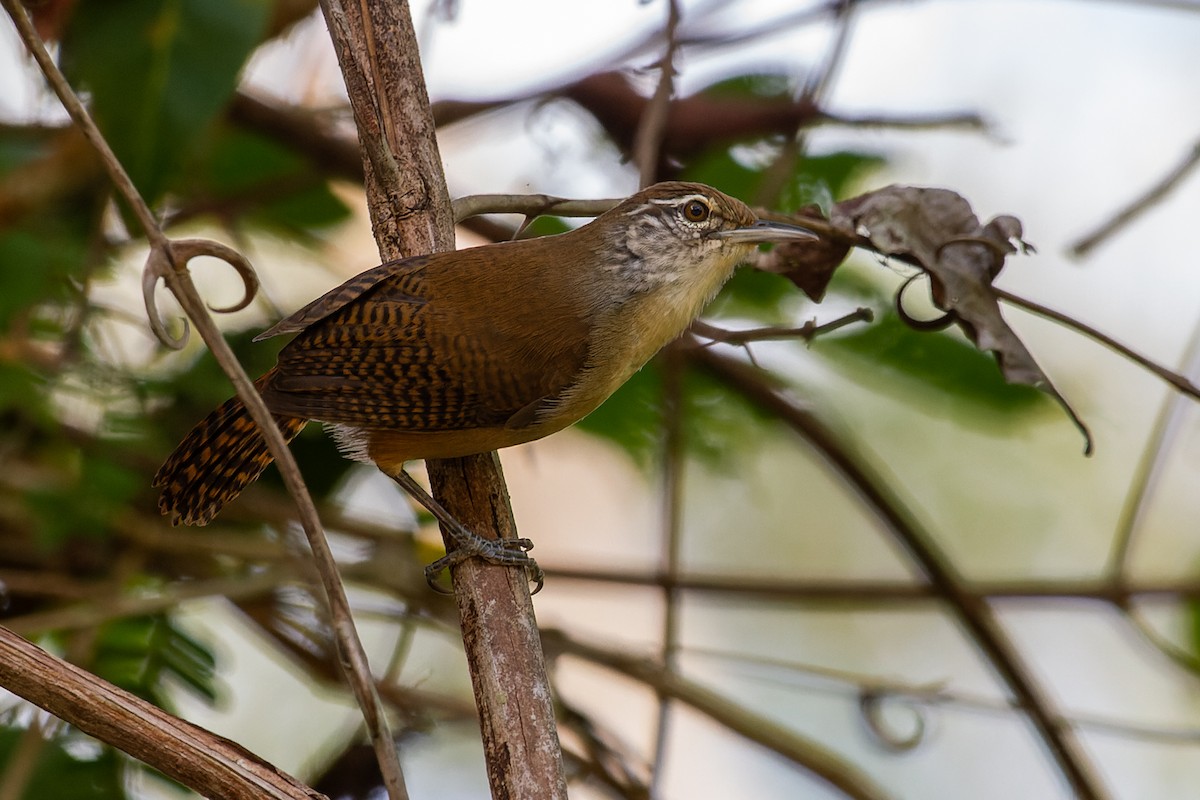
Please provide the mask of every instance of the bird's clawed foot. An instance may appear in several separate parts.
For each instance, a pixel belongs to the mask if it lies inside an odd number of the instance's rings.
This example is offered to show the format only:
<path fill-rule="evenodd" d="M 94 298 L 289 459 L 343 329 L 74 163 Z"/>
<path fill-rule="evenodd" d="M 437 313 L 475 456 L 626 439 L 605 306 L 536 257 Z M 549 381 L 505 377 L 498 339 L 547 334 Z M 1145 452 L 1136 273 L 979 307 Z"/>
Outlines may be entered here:
<path fill-rule="evenodd" d="M 390 475 L 406 492 L 424 506 L 442 525 L 453 545 L 443 557 L 438 559 L 425 568 L 424 572 L 427 583 L 435 591 L 442 594 L 453 594 L 437 581 L 442 572 L 470 558 L 479 558 L 488 563 L 503 566 L 523 567 L 535 587 L 531 593 L 536 594 L 544 586 L 544 573 L 528 553 L 533 547 L 533 542 L 526 538 L 511 538 L 489 539 L 469 530 L 456 519 L 405 471 L 401 470 L 398 474 Z"/>
<path fill-rule="evenodd" d="M 504 539 L 487 539 L 466 529 L 459 524 L 451 534 L 455 545 L 447 554 L 428 565 L 424 571 L 426 580 L 431 589 L 441 594 L 454 594 L 444 588 L 437 580 L 442 572 L 470 558 L 479 558 L 490 564 L 524 567 L 531 582 L 536 585 L 530 594 L 536 594 L 544 586 L 544 573 L 533 558 L 527 554 L 533 547 L 533 542 L 527 538 Z"/>

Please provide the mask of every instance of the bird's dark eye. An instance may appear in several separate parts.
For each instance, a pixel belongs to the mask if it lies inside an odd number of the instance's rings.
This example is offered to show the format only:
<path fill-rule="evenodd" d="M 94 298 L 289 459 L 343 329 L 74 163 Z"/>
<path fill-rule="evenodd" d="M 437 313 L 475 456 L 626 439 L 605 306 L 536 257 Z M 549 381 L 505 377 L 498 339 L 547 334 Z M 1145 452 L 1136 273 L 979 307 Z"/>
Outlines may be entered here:
<path fill-rule="evenodd" d="M 694 199 L 686 203 L 683 209 L 684 216 L 688 221 L 696 223 L 705 221 L 709 218 L 711 211 L 708 204 L 698 199 Z"/>

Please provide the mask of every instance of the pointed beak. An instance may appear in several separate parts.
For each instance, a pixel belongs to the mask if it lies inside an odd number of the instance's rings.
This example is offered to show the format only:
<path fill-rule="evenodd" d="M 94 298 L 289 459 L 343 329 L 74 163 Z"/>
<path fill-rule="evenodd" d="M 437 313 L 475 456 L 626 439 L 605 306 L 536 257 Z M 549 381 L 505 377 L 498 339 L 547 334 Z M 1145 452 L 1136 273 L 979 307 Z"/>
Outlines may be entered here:
<path fill-rule="evenodd" d="M 792 241 L 815 240 L 819 238 L 816 234 L 809 230 L 799 226 L 762 220 L 758 220 L 751 225 L 730 230 L 718 231 L 710 234 L 711 237 L 737 243 L 780 243 Z"/>

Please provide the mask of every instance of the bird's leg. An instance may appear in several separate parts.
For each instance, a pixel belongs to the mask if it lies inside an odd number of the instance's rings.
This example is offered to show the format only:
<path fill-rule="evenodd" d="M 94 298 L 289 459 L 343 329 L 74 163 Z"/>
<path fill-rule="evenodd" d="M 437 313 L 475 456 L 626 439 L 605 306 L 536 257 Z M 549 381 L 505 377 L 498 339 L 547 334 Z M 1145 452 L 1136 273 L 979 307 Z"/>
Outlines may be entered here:
<path fill-rule="evenodd" d="M 526 538 L 503 538 L 489 539 L 469 530 L 403 469 L 397 473 L 388 475 L 414 499 L 428 510 L 441 524 L 453 544 L 446 555 L 427 566 L 424 571 L 427 582 L 435 591 L 445 593 L 435 582 L 442 571 L 470 558 L 477 557 L 488 563 L 505 566 L 519 566 L 525 568 L 532 582 L 536 584 L 533 593 L 541 590 L 544 582 L 544 573 L 527 551 L 533 548 L 533 542 Z"/>

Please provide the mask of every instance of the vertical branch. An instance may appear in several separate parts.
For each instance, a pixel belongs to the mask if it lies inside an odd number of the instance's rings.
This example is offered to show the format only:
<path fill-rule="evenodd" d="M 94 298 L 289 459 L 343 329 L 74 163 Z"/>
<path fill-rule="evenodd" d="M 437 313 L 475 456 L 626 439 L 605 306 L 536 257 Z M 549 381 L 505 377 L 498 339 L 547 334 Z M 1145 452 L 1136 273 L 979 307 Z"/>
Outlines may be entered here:
<path fill-rule="evenodd" d="M 1135 533 L 1140 527 L 1146 513 L 1149 501 L 1162 479 L 1173 444 L 1178 441 L 1185 414 L 1193 408 L 1193 402 L 1177 393 L 1171 393 L 1165 399 L 1157 415 L 1156 421 L 1132 479 L 1117 525 L 1106 570 L 1110 580 L 1117 584 L 1124 583 Z M 1181 375 L 1188 379 L 1200 373 L 1200 326 L 1193 331 Z"/>
<path fill-rule="evenodd" d="M 661 566 L 662 571 L 664 612 L 662 638 L 662 663 L 665 670 L 673 674 L 678 664 L 680 607 L 683 592 L 679 587 L 682 526 L 682 498 L 684 463 L 684 437 L 683 380 L 685 358 L 676 342 L 667 348 L 661 357 L 664 371 L 663 387 L 665 432 L 663 447 L 663 518 Z M 659 796 L 670 730 L 671 698 L 659 690 L 657 697 L 659 705 L 651 787 L 653 796 Z"/>
<path fill-rule="evenodd" d="M 567 788 L 549 683 L 545 669 L 540 634 L 534 617 L 525 570 L 497 567 L 472 559 L 453 567 L 453 580 L 464 644 L 480 719 L 488 777 L 494 798 L 566 800 Z M 429 464 L 431 482 L 440 499 L 468 529 L 481 533 L 492 531 L 501 538 L 515 538 L 516 530 L 495 452 Z"/>
<path fill-rule="evenodd" d="M 802 107 L 806 106 L 816 109 L 820 107 L 846 52 L 852 27 L 852 11 L 857 0 L 834 0 L 835 12 L 833 23 L 836 27 L 833 41 L 822 64 L 811 71 L 800 93 L 797 105 Z M 758 191 L 759 200 L 764 204 L 771 205 L 782 191 L 807 147 L 807 133 L 803 125 L 795 135 L 786 141 L 775 160 L 763 174 L 763 179 Z"/>
<path fill-rule="evenodd" d="M 408 3 L 379 0 L 321 0 L 346 82 L 364 153 L 368 202 L 382 259 L 454 249 L 453 226 L 449 201 Z M 480 720 L 490 784 L 494 798 L 566 798 L 566 784 L 551 697 L 525 572 L 469 560 L 452 568 L 452 577 Z M 482 535 L 515 537 L 516 532 L 498 459 L 494 453 L 460 459 L 428 461 L 433 494 L 462 524 Z"/>
<path fill-rule="evenodd" d="M 675 72 L 674 57 L 678 46 L 676 32 L 681 17 L 677 0 L 667 0 L 668 14 L 665 31 L 666 47 L 659 64 L 660 75 L 654 96 L 647 105 L 635 134 L 632 150 L 634 161 L 639 169 L 639 186 L 645 187 L 654 183 L 657 179 L 661 157 L 661 149 L 673 93 Z"/>

